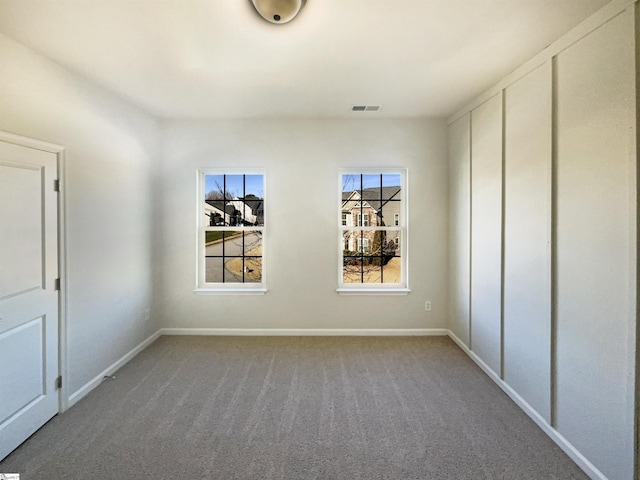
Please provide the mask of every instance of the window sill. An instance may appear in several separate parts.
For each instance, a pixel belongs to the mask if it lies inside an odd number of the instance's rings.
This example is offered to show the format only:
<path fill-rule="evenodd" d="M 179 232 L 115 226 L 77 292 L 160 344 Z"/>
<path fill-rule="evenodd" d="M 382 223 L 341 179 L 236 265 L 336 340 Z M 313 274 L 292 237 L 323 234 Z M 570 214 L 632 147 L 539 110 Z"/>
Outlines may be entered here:
<path fill-rule="evenodd" d="M 264 295 L 268 292 L 266 288 L 253 288 L 249 289 L 233 288 L 218 289 L 212 288 L 196 288 L 193 292 L 199 295 Z"/>
<path fill-rule="evenodd" d="M 408 288 L 339 288 L 336 290 L 339 295 L 408 295 L 412 291 Z"/>

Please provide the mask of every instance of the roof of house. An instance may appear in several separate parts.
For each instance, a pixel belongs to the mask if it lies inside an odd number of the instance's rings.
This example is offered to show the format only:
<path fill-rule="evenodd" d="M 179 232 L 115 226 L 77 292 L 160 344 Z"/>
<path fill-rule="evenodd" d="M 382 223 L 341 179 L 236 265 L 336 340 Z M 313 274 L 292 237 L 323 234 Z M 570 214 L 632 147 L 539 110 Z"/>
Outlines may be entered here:
<path fill-rule="evenodd" d="M 373 209 L 377 211 L 391 199 L 399 199 L 398 196 L 402 188 L 398 186 L 390 186 L 388 187 L 379 187 L 367 188 L 362 190 L 346 191 L 342 192 L 343 209 L 351 210 L 359 202 L 360 198 L 370 205 Z M 354 203 L 346 208 L 346 204 L 350 200 Z M 351 198 L 356 194 L 357 194 L 357 198 Z"/>

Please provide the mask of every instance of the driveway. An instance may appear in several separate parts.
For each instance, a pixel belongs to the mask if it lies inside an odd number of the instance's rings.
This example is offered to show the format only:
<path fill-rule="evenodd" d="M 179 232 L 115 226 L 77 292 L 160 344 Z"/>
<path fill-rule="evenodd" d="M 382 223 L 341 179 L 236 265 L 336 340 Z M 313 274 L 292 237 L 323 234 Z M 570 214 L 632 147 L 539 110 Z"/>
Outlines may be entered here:
<path fill-rule="evenodd" d="M 224 256 L 226 261 L 224 267 L 224 282 L 242 282 L 242 274 L 238 275 L 229 269 L 228 264 L 233 259 L 228 257 L 241 257 L 243 253 L 242 236 L 238 236 L 222 242 L 217 242 L 205 247 L 206 257 L 222 257 L 224 248 Z M 222 258 L 205 258 L 206 267 L 205 276 L 207 282 L 223 282 L 223 277 Z M 245 242 L 244 251 L 246 253 L 261 245 L 261 235 L 251 232 L 245 232 Z"/>

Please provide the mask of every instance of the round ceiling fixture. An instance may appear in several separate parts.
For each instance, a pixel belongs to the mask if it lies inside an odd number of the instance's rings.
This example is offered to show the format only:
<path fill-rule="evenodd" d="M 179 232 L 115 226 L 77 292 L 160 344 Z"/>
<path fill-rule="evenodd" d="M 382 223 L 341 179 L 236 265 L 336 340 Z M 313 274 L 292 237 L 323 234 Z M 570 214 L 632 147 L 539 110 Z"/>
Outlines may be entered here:
<path fill-rule="evenodd" d="M 307 0 L 251 0 L 254 7 L 261 17 L 273 24 L 282 24 L 290 22 L 294 18 L 295 18 L 304 5 Z"/>

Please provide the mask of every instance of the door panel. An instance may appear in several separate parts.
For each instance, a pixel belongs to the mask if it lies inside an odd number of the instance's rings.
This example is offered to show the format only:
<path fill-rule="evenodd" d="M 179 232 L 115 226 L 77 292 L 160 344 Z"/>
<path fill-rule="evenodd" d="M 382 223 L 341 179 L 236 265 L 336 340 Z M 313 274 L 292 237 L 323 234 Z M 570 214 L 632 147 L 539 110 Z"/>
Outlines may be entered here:
<path fill-rule="evenodd" d="M 6 421 L 13 413 L 22 409 L 33 401 L 39 399 L 46 391 L 46 386 L 43 381 L 43 351 L 40 346 L 44 340 L 43 316 L 33 320 L 0 334 L 0 365 L 14 365 L 11 371 L 4 369 L 0 370 L 0 384 L 11 386 L 0 391 L 0 422 Z"/>
<path fill-rule="evenodd" d="M 0 225 L 14 225 L 12 228 L 3 228 L 0 234 L 0 266 L 0 298 L 34 288 L 43 288 L 42 228 L 43 212 L 40 194 L 43 172 L 40 167 L 28 165 L 0 165 L 0 190 L 3 200 L 0 204 Z"/>
<path fill-rule="evenodd" d="M 0 141 L 0 455 L 2 459 L 58 412 L 58 394 L 55 383 L 58 373 L 58 315 L 59 299 L 54 285 L 58 274 L 57 217 L 57 195 L 54 189 L 54 181 L 57 177 L 57 158 L 56 154 Z"/>

